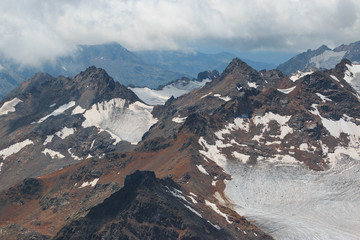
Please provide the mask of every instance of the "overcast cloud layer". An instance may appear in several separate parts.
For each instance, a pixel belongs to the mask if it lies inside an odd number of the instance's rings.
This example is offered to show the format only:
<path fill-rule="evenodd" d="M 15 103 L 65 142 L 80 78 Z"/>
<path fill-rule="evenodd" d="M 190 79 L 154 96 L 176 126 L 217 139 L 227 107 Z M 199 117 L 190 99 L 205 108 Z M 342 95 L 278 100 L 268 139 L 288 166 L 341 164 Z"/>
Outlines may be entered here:
<path fill-rule="evenodd" d="M 267 50 L 276 51 L 303 51 L 309 48 L 313 49 L 325 44 L 331 47 L 360 40 L 360 0 L 354 0 L 235 0 L 82 0 L 0 0 L 0 53 L 23 64 L 36 65 L 59 56 L 71 53 L 76 50 L 77 44 L 97 44 L 116 41 L 130 50 L 171 49 L 176 50 L 183 49 L 188 50 L 202 42 L 218 48 L 222 47 L 239 51 Z"/>

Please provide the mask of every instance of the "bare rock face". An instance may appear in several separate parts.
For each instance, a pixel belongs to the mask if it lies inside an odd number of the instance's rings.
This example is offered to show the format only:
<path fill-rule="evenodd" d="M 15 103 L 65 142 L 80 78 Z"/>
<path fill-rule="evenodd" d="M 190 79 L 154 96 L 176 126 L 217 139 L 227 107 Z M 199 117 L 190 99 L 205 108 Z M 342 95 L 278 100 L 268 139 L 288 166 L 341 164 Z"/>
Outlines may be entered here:
<path fill-rule="evenodd" d="M 86 112 L 100 111 L 99 117 L 106 115 L 107 104 L 93 105 L 98 100 L 88 100 L 88 95 L 107 103 L 114 98 L 107 96 L 117 91 L 110 78 L 99 84 L 84 79 L 106 78 L 103 72 L 96 69 L 85 74 L 83 80 L 87 83 L 78 82 L 82 105 L 77 109 L 78 99 L 71 99 L 76 103 L 57 115 L 38 121 L 51 113 L 53 109 L 28 121 L 35 124 L 11 125 L 9 139 L 26 134 L 16 146 L 21 151 L 9 155 L 9 150 L 2 150 L 0 181 L 12 169 L 42 169 L 34 165 L 21 165 L 46 154 L 50 156 L 55 150 L 67 157 L 92 155 L 75 165 L 72 165 L 38 178 L 23 177 L 18 184 L 10 185 L 0 193 L 0 228 L 10 236 L 17 236 L 10 224 L 16 224 L 23 232 L 64 239 L 272 239 L 266 232 L 280 239 L 346 238 L 355 240 L 359 236 L 354 226 L 360 221 L 358 211 L 359 179 L 355 177 L 359 170 L 360 114 L 359 94 L 352 84 L 357 75 L 357 65 L 345 60 L 331 70 L 314 72 L 298 79 L 291 79 L 277 70 L 257 72 L 239 59 L 234 59 L 220 76 L 202 87 L 180 97 L 169 99 L 165 105 L 155 107 L 150 116 L 142 112 L 132 112 L 132 116 L 148 119 L 152 124 L 136 146 L 125 152 L 124 141 L 117 142 L 111 133 L 99 129 L 117 129 L 122 123 L 108 124 L 119 119 L 124 111 L 119 109 L 111 120 L 93 127 L 84 126 L 84 121 L 90 119 Z M 15 119 L 24 102 L 7 98 L 6 119 Z M 149 109 L 125 92 L 129 98 L 124 105 L 132 109 Z M 144 125 L 133 118 L 126 127 Z M 29 95 L 40 94 L 29 82 L 28 87 L 34 91 Z M 264 232 L 246 219 L 248 218 L 260 226 Z M 334 213 L 327 209 L 342 209 Z M 67 129 L 60 125 L 64 120 Z M 338 226 L 334 231 L 332 221 Z M 23 209 L 34 209 L 31 213 Z"/>
<path fill-rule="evenodd" d="M 170 179 L 160 180 L 155 178 L 154 172 L 144 172 L 136 171 L 135 173 L 126 177 L 124 187 L 119 191 L 113 194 L 102 203 L 92 208 L 86 216 L 68 224 L 56 235 L 54 239 L 128 239 L 136 238 L 137 239 L 242 239 L 242 234 L 237 235 L 232 235 L 224 229 L 219 229 L 201 217 L 190 207 L 184 202 L 177 198 L 175 193 L 181 194 L 181 187 L 177 185 Z M 259 239 L 267 239 L 268 237 L 263 236 Z"/>
<path fill-rule="evenodd" d="M 115 81 L 101 68 L 90 67 L 73 78 L 60 77 L 56 78 L 44 73 L 39 73 L 23 83 L 0 101 L 0 159 L 1 168 L 0 179 L 1 183 L 0 190 L 8 187 L 25 178 L 36 177 L 43 175 L 92 156 L 101 156 L 107 153 L 117 151 L 128 151 L 134 148 L 133 143 L 140 141 L 141 137 L 156 120 L 151 115 L 152 107 L 145 104 L 129 89 Z M 140 120 L 142 127 L 138 128 L 125 126 Z"/>

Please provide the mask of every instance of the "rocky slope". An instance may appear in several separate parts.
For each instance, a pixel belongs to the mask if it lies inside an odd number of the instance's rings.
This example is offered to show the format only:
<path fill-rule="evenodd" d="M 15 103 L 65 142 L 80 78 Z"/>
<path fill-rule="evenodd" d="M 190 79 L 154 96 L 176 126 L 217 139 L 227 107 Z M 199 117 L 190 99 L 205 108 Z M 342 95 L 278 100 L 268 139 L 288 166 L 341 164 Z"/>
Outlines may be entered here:
<path fill-rule="evenodd" d="M 62 77 L 55 78 L 47 74 L 40 73 L 26 81 L 4 98 L 0 103 L 0 157 L 1 171 L 0 176 L 1 190 L 27 177 L 36 177 L 59 169 L 67 165 L 92 156 L 100 156 L 108 152 L 119 151 L 127 151 L 133 149 L 134 144 L 141 140 L 142 136 L 156 120 L 151 114 L 152 107 L 145 104 L 130 90 L 116 82 L 103 70 L 91 66 L 86 71 L 82 72 L 73 79 Z"/>
<path fill-rule="evenodd" d="M 178 98 L 170 98 L 164 105 L 153 107 L 152 116 L 158 120 L 144 135 L 133 151 L 126 152 L 118 150 L 88 158 L 77 164 L 38 178 L 28 178 L 0 192 L 0 236 L 10 239 L 15 239 L 25 235 L 64 239 L 71 237 L 96 239 L 116 237 L 153 239 L 159 237 L 180 239 L 195 238 L 206 239 L 221 233 L 221 237 L 232 239 L 271 239 L 270 235 L 277 239 L 359 239 L 360 194 L 358 173 L 360 169 L 360 110 L 359 95 L 351 84 L 354 78 L 354 64 L 345 59 L 332 70 L 314 72 L 298 79 L 291 79 L 277 70 L 257 72 L 239 59 L 234 59 L 220 76 L 204 86 Z M 151 173 L 137 173 L 124 180 L 126 176 L 138 170 L 153 171 L 158 179 Z M 10 109 L 16 101 L 8 104 L 6 109 Z M 192 224 L 176 224 L 194 221 Z"/>
<path fill-rule="evenodd" d="M 305 72 L 314 69 L 329 69 L 333 68 L 344 58 L 348 59 L 353 62 L 360 62 L 360 40 L 359 42 L 355 42 L 348 45 L 342 45 L 333 49 L 331 49 L 324 45 L 315 50 L 309 50 L 298 55 L 292 58 L 286 62 L 282 64 L 280 64 L 277 68 L 285 74 L 290 75 L 299 71 Z"/>

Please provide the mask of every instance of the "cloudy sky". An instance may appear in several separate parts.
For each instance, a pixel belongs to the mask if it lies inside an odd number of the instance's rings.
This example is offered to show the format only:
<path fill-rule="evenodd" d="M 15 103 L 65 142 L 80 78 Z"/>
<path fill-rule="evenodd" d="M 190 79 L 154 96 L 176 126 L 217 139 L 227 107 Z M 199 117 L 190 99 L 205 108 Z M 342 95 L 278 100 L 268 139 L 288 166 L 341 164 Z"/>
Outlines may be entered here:
<path fill-rule="evenodd" d="M 224 50 L 242 52 L 272 51 L 277 52 L 299 52 L 317 48 L 324 43 L 332 48 L 344 43 L 346 44 L 360 40 L 360 0 L 354 0 L 169 0 L 10 0 L 0 0 L 0 53 L 4 57 L 13 59 L 23 64 L 30 64 L 35 65 L 75 51 L 78 44 L 97 44 L 109 42 L 118 42 L 130 50 L 192 50 L 213 51 Z"/>

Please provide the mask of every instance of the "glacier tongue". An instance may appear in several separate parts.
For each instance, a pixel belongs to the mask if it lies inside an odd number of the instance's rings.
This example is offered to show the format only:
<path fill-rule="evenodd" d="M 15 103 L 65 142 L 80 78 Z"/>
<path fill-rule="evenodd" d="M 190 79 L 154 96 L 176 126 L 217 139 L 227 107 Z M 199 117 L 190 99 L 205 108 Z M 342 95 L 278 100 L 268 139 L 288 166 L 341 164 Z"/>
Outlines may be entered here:
<path fill-rule="evenodd" d="M 360 165 L 359 161 L 344 158 L 339 163 L 331 169 L 323 172 L 311 171 L 302 166 L 276 166 L 272 164 L 264 163 L 256 167 L 250 167 L 246 165 L 228 163 L 225 170 L 232 175 L 232 180 L 227 182 L 225 192 L 230 199 L 235 203 L 235 210 L 240 214 L 255 222 L 260 228 L 269 233 L 276 239 L 354 239 L 360 239 L 359 227 L 360 223 L 360 181 L 359 177 Z"/>
<path fill-rule="evenodd" d="M 114 99 L 95 104 L 82 115 L 87 119 L 81 124 L 85 128 L 94 126 L 99 128 L 104 131 L 106 131 L 120 139 L 135 144 L 140 141 L 143 135 L 151 126 L 157 122 L 157 119 L 152 116 L 151 112 L 153 108 L 140 102 L 135 102 L 131 104 L 127 105 L 126 100 L 119 98 L 114 98 Z"/>

